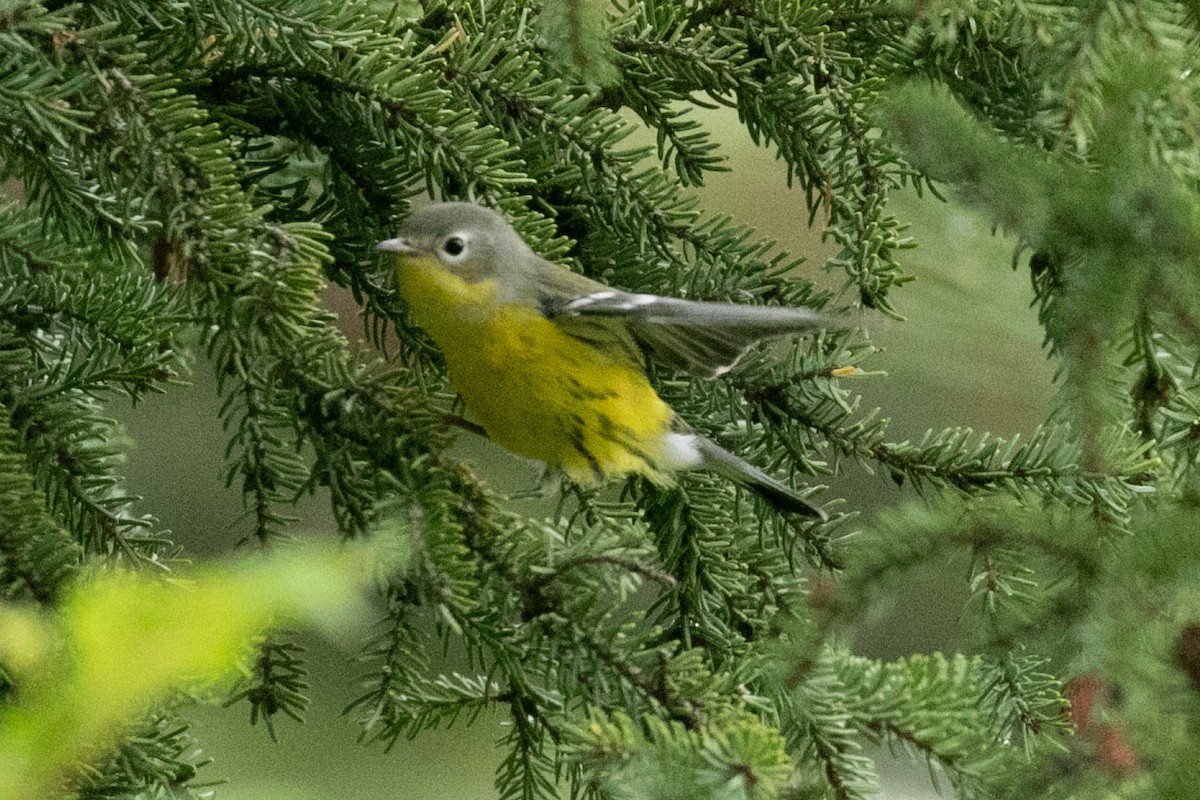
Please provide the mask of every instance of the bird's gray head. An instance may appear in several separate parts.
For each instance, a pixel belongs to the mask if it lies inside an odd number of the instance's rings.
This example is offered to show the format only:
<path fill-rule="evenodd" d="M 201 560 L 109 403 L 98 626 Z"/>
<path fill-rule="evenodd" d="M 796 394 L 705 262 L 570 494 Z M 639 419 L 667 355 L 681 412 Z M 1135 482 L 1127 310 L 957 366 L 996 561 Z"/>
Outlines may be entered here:
<path fill-rule="evenodd" d="M 469 202 L 444 202 L 424 207 L 412 213 L 403 223 L 397 237 L 378 243 L 376 249 L 414 257 L 435 257 L 444 269 L 471 283 L 500 277 L 502 271 L 516 269 L 532 255 L 531 250 L 502 215 L 494 210 Z"/>

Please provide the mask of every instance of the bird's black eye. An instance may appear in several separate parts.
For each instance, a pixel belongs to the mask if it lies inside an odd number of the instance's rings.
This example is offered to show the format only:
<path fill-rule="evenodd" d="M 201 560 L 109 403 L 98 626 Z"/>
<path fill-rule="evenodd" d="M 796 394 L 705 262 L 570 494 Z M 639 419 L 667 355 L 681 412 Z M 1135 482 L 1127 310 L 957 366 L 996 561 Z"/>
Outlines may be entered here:
<path fill-rule="evenodd" d="M 443 245 L 443 250 L 447 255 L 456 256 L 462 254 L 465 249 L 465 243 L 463 239 L 456 236 L 452 236 L 445 241 Z"/>

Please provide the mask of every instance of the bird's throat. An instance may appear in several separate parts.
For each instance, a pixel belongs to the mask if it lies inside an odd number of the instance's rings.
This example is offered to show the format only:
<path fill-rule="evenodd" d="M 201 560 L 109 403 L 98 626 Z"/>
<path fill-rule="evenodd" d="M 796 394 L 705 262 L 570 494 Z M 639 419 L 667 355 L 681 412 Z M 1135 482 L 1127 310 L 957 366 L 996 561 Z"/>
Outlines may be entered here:
<path fill-rule="evenodd" d="M 498 287 L 494 279 L 471 283 L 448 271 L 432 256 L 401 257 L 397 274 L 399 294 L 408 306 L 416 324 L 423 328 L 438 342 L 445 336 L 454 335 L 457 329 L 484 319 L 493 312 Z"/>

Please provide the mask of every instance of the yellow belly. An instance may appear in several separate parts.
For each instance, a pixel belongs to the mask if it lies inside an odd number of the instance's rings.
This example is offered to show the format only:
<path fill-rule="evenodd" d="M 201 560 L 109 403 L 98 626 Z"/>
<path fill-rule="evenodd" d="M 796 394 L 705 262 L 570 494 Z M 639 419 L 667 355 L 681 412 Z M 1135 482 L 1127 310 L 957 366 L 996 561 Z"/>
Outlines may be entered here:
<path fill-rule="evenodd" d="M 435 266 L 410 259 L 400 270 L 400 289 L 416 320 L 443 350 L 451 383 L 492 440 L 512 451 L 562 468 L 573 480 L 586 484 L 624 473 L 640 473 L 661 484 L 671 481 L 665 470 L 673 414 L 638 369 L 612 359 L 566 334 L 535 310 L 516 305 L 494 303 L 495 285 L 487 282 L 468 284 Z"/>

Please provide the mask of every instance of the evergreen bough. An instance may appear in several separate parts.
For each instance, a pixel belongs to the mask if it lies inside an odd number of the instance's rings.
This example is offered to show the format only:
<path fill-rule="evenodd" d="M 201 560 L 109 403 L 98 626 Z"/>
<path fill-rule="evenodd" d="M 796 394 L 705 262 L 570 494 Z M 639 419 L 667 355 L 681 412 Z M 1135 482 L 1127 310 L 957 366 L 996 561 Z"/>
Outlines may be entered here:
<path fill-rule="evenodd" d="M 287 536 L 289 505 L 319 487 L 328 492 L 341 536 L 354 537 L 397 519 L 414 540 L 409 567 L 387 579 L 379 639 L 364 653 L 364 693 L 352 707 L 366 740 L 392 741 L 500 707 L 512 717 L 496 782 L 499 797 L 868 797 L 877 779 L 861 743 L 883 740 L 931 761 L 962 797 L 1179 797 L 1200 757 L 1200 634 L 1195 465 L 1200 455 L 1200 305 L 1198 11 L 1191 3 L 861 2 L 744 0 L 556 3 L 98 0 L 78 5 L 0 2 L 0 161 L 12 198 L 0 210 L 0 598 L 52 606 L 88 563 L 169 571 L 178 549 L 153 523 L 153 501 L 126 495 L 118 470 L 127 443 L 104 409 L 115 398 L 169 393 L 201 352 L 216 368 L 229 440 L 227 485 L 243 495 L 255 539 L 264 546 Z M 785 520 L 701 474 L 668 491 L 631 480 L 617 502 L 583 497 L 546 521 L 507 506 L 448 454 L 453 408 L 436 351 L 406 319 L 373 243 L 391 236 L 417 194 L 473 199 L 502 209 L 537 251 L 626 290 L 896 315 L 891 297 L 909 278 L 898 259 L 912 243 L 886 201 L 902 185 L 955 194 L 1019 238 L 1062 391 L 1055 417 L 1024 441 L 950 428 L 909 443 L 889 440 L 884 413 L 863 410 L 847 380 L 872 351 L 863 332 L 831 332 L 749 361 L 725 381 L 701 384 L 655 375 L 664 397 L 697 427 L 764 465 L 811 483 L 853 461 L 932 498 L 891 512 L 852 542 L 850 513 L 832 502 L 830 524 Z M 755 143 L 772 150 L 808 205 L 796 211 L 838 247 L 827 268 L 845 275 L 840 292 L 821 292 L 792 273 L 797 262 L 735 220 L 703 212 L 686 189 L 725 167 L 721 150 L 692 110 L 713 104 L 733 108 Z M 875 661 L 850 653 L 848 632 L 912 567 L 965 552 L 979 635 L 971 653 Z M 132 725 L 117 749 L 67 776 L 79 797 L 192 796 L 198 755 L 178 707 Z M 265 721 L 304 715 L 306 668 L 288 633 L 270 634 L 236 693 Z M 393 330 L 400 344 L 388 359 L 351 350 L 318 300 L 326 280 L 351 289 L 379 346 Z M 465 645 L 473 673 L 431 675 L 430 634 Z M 658 136 L 652 148 L 624 144 L 639 123 Z M 1 669 L 2 704 L 21 701 Z"/>

